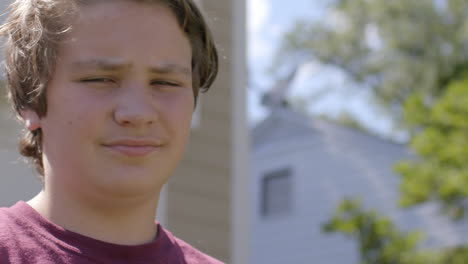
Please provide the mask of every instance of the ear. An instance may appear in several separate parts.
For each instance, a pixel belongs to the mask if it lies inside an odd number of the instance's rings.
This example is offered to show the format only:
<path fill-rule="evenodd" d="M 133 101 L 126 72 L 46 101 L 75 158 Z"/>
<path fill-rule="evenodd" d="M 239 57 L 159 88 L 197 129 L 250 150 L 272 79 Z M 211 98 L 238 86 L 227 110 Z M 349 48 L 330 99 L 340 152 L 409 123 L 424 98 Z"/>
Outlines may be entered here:
<path fill-rule="evenodd" d="M 41 127 L 40 120 L 40 119 L 36 112 L 32 110 L 22 110 L 21 113 L 21 115 L 25 123 L 26 128 L 30 131 L 33 131 L 40 128 Z"/>

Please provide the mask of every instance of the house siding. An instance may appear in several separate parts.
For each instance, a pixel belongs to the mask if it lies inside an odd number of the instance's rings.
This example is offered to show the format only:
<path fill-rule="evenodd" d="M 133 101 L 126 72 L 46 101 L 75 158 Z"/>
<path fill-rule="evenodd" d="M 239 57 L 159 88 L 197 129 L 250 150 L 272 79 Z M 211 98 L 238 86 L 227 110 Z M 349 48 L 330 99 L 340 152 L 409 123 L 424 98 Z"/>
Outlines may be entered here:
<path fill-rule="evenodd" d="M 199 124 L 192 132 L 190 142 L 185 156 L 181 164 L 168 184 L 167 209 L 168 228 L 175 234 L 201 250 L 227 263 L 231 263 L 231 215 L 232 197 L 231 192 L 233 148 L 232 142 L 233 120 L 232 108 L 233 88 L 233 71 L 236 66 L 233 62 L 233 47 L 232 38 L 233 16 L 232 1 L 199 1 L 211 27 L 220 55 L 220 66 L 218 76 L 213 86 L 207 93 L 202 95 Z"/>
<path fill-rule="evenodd" d="M 318 120 L 302 117 L 291 111 L 285 110 L 267 119 L 253 137 L 258 139 L 252 153 L 252 170 L 251 203 L 254 205 L 251 210 L 252 229 L 250 246 L 252 252 L 249 263 L 261 264 L 290 263 L 316 263 L 336 264 L 347 263 L 352 264 L 359 263 L 358 246 L 354 241 L 339 234 L 324 234 L 320 228 L 332 215 L 339 202 L 346 197 L 360 197 L 365 208 L 373 208 L 394 220 L 397 226 L 404 230 L 421 230 L 426 232 L 428 239 L 422 245 L 426 247 L 452 246 L 465 242 L 466 238 L 462 235 L 467 228 L 466 222 L 456 225 L 437 213 L 437 206 L 430 204 L 407 210 L 402 210 L 397 206 L 399 177 L 392 171 L 393 164 L 399 160 L 412 158 L 405 146 L 391 143 L 355 130 Z M 265 172 L 288 167 L 292 169 L 293 207 L 289 215 L 275 218 L 262 217 L 260 207 L 261 185 Z M 301 133 L 309 128 L 309 135 Z M 270 141 L 261 140 L 262 135 Z M 297 119 L 296 125 L 290 122 Z"/>

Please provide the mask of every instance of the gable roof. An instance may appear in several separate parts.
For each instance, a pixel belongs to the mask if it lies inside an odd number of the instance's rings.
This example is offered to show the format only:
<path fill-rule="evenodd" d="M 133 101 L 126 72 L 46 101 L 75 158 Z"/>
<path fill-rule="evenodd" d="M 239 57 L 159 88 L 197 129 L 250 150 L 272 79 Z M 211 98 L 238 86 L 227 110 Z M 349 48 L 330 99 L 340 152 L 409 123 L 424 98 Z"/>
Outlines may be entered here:
<path fill-rule="evenodd" d="M 254 149 L 270 142 L 275 142 L 278 140 L 283 140 L 286 138 L 292 138 L 296 137 L 309 136 L 315 133 L 315 131 L 310 122 L 306 122 L 309 118 L 296 112 L 290 110 L 286 108 L 279 108 L 272 111 L 270 115 L 251 130 L 251 144 Z"/>
<path fill-rule="evenodd" d="M 347 145 L 351 147 L 361 148 L 364 144 L 379 145 L 382 147 L 391 147 L 403 148 L 402 144 L 393 142 L 375 135 L 319 118 L 305 115 L 286 107 L 273 109 L 268 117 L 254 127 L 251 131 L 251 143 L 253 149 L 259 148 L 267 144 L 281 140 L 306 137 L 314 137 L 327 138 L 330 144 L 334 144 Z"/>

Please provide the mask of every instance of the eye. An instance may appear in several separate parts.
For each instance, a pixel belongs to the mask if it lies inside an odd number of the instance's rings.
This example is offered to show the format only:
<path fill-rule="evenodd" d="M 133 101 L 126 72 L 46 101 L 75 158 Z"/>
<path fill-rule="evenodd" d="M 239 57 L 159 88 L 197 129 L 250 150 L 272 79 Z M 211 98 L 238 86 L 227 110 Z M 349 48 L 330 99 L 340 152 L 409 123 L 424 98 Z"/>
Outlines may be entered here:
<path fill-rule="evenodd" d="M 154 80 L 156 81 L 152 81 L 151 84 L 156 85 L 162 85 L 175 86 L 179 86 L 179 84 L 174 82 L 162 80 Z"/>
<path fill-rule="evenodd" d="M 80 80 L 80 82 L 89 83 L 105 83 L 109 82 L 110 83 L 114 83 L 115 81 L 113 79 L 104 77 L 99 77 L 95 78 L 91 78 Z"/>
<path fill-rule="evenodd" d="M 164 86 L 169 86 L 176 87 L 181 86 L 180 84 L 175 82 L 163 80 L 156 80 L 151 82 L 151 85 Z"/>

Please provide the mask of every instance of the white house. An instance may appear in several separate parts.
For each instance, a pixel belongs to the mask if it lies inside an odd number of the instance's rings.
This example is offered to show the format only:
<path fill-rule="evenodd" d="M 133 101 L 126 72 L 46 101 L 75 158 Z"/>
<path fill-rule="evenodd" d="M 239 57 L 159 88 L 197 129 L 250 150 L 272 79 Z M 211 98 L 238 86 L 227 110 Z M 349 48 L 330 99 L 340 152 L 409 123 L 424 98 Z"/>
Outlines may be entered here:
<path fill-rule="evenodd" d="M 466 241 L 467 226 L 456 226 L 438 214 L 436 205 L 428 205 L 404 211 L 397 207 L 399 177 L 392 171 L 393 163 L 411 156 L 405 145 L 396 144 L 356 130 L 319 119 L 302 115 L 290 109 L 279 100 L 270 100 L 272 113 L 252 131 L 251 160 L 251 208 L 250 263 L 261 264 L 281 264 L 286 263 L 303 264 L 307 263 L 322 264 L 358 264 L 359 258 L 357 244 L 340 234 L 324 234 L 321 230 L 321 226 L 332 214 L 343 197 L 360 197 L 367 208 L 374 208 L 392 218 L 401 229 L 408 230 L 419 229 L 425 231 L 428 236 L 423 246 L 430 247 L 451 246 Z"/>

